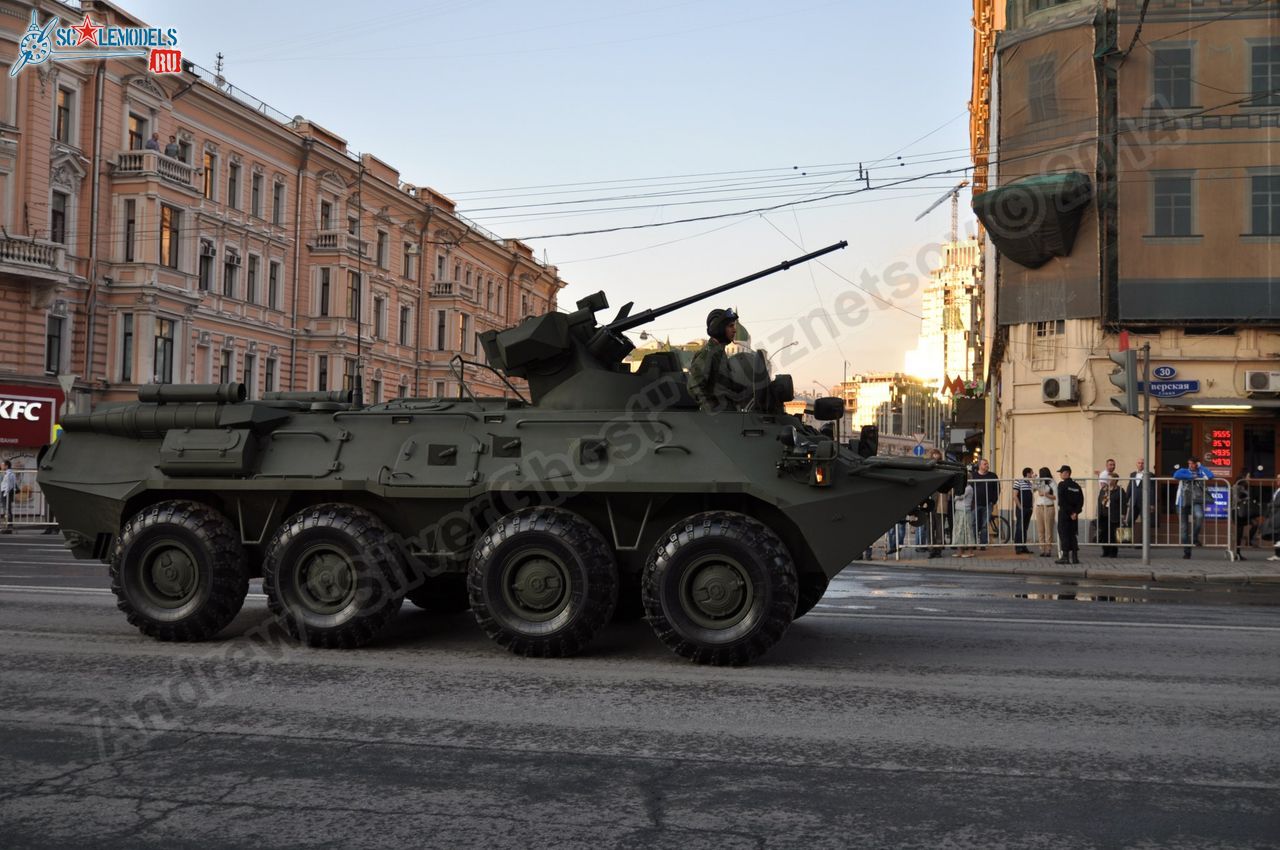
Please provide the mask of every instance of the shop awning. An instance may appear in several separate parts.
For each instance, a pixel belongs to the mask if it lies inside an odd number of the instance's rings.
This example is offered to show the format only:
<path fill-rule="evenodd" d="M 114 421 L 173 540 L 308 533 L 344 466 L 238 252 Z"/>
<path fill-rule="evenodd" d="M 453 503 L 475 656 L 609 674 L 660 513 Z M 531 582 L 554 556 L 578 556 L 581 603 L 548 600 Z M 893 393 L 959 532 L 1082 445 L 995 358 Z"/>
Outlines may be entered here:
<path fill-rule="evenodd" d="M 1280 398 L 1208 398 L 1192 396 L 1159 400 L 1159 404 L 1165 407 L 1226 413 L 1246 413 L 1250 411 L 1280 411 Z"/>
<path fill-rule="evenodd" d="M 1074 171 L 1065 173 L 1038 175 L 1019 180 L 973 196 L 972 207 L 998 249 L 1004 256 L 1028 268 L 1038 268 L 1056 256 L 1068 256 L 1072 250 L 1082 216 L 1092 197 L 1092 187 L 1088 176 L 1082 172 Z"/>

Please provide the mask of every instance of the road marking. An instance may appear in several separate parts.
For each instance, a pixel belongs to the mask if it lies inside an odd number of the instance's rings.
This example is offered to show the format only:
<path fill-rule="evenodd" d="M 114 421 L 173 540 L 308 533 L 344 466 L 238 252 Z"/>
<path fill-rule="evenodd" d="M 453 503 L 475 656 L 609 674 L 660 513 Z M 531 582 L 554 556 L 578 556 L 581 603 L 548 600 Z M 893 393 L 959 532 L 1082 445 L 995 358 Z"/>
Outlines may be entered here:
<path fill-rule="evenodd" d="M 112 594 L 111 588 L 85 588 L 54 586 L 19 585 L 0 585 L 0 592 L 29 593 L 47 593 L 67 595 L 89 595 Z M 267 600 L 266 594 L 258 593 L 248 593 L 246 599 L 254 600 Z"/>
<path fill-rule="evenodd" d="M 946 621 L 1009 624 L 1091 626 L 1123 628 L 1218 631 L 1280 632 L 1280 627 L 1165 623 L 1148 623 L 1124 621 L 1068 620 L 1037 618 L 962 616 L 958 615 L 938 616 L 896 614 L 879 614 L 843 613 L 838 610 L 820 610 L 816 608 L 806 617 L 851 618 L 873 620 Z"/>
<path fill-rule="evenodd" d="M 95 563 L 91 565 L 72 560 L 45 560 L 39 561 L 17 560 L 3 560 L 4 566 L 80 566 L 93 569 L 100 567 L 105 567 L 105 565 Z"/>

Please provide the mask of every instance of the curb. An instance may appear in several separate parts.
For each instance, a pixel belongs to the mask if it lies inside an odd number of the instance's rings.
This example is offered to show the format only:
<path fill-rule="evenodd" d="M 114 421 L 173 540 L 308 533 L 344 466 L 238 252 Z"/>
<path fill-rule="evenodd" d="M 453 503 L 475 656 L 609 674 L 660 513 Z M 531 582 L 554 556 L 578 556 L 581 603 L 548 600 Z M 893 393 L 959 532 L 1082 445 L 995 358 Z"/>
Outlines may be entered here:
<path fill-rule="evenodd" d="M 1100 581 L 1132 581 L 1169 584 L 1280 585 L 1280 573 L 1223 573 L 1200 570 L 1175 571 L 1156 567 L 1149 570 L 1124 569 L 1061 565 L 1038 567 L 1028 564 L 995 565 L 988 563 L 940 563 L 935 560 L 918 564 L 908 561 L 854 561 L 849 565 L 875 569 L 887 568 L 917 571 L 933 570 L 979 574 L 1012 575 L 1030 577 L 1086 579 Z"/>

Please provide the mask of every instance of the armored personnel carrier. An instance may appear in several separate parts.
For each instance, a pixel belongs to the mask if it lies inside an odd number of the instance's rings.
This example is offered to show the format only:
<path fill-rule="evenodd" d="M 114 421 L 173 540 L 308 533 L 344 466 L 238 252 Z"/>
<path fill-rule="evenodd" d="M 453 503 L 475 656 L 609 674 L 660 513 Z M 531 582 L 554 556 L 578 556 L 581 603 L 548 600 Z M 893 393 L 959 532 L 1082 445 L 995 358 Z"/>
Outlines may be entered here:
<path fill-rule="evenodd" d="M 793 396 L 789 376 L 771 376 L 763 352 L 734 354 L 731 365 L 745 390 L 734 412 L 703 413 L 689 395 L 681 362 L 674 352 L 649 352 L 635 372 L 623 363 L 633 347 L 625 332 L 675 309 L 844 246 L 840 243 L 657 309 L 631 315 L 629 304 L 607 325 L 595 318 L 608 305 L 602 292 L 581 300 L 574 312 L 531 317 L 516 327 L 482 336 L 487 364 L 454 361 L 460 392 L 452 398 L 408 398 L 362 407 L 344 393 L 275 393 L 250 401 L 241 384 L 140 387 L 137 401 L 64 418 L 62 435 L 39 459 L 39 482 L 75 555 L 107 561 L 118 606 L 137 629 L 163 641 L 213 638 L 238 615 L 252 577 L 261 576 L 270 609 L 298 639 L 317 647 L 356 647 L 373 640 L 407 600 L 432 612 L 471 611 L 486 635 L 513 652 L 529 656 L 566 656 L 580 652 L 614 616 L 643 616 L 671 651 L 702 664 L 742 664 L 763 654 L 822 596 L 830 579 L 923 498 L 964 478 L 959 466 L 862 454 L 785 414 L 782 404 Z M 465 368 L 484 368 L 527 381 L 528 396 L 476 397 L 465 380 Z M 815 404 L 819 419 L 841 419 L 844 402 L 831 397 Z"/>

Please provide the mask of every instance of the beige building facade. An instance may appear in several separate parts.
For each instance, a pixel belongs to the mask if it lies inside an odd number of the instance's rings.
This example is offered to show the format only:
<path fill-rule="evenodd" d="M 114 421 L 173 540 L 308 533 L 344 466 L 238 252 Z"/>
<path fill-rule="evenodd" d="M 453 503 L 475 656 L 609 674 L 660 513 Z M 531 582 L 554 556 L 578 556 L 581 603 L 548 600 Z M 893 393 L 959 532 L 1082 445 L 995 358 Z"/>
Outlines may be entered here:
<path fill-rule="evenodd" d="M 942 244 L 942 265 L 930 271 L 930 278 L 922 294 L 922 325 L 917 348 L 907 353 L 904 366 L 906 372 L 940 389 L 957 378 L 966 381 L 974 379 L 981 367 L 982 294 L 980 273 L 981 243 L 976 239 L 963 239 Z"/>
<path fill-rule="evenodd" d="M 176 74 L 151 74 L 145 57 L 31 64 L 10 77 L 33 6 L 0 1 L 0 365 L 0 388 L 54 395 L 65 384 L 67 408 L 83 411 L 103 402 L 134 398 L 139 384 L 243 381 L 253 397 L 272 390 L 354 389 L 360 383 L 366 403 L 407 395 L 456 395 L 459 391 L 453 359 L 483 361 L 476 335 L 555 308 L 563 280 L 525 244 L 500 238 L 458 214 L 450 198 L 405 181 L 395 168 L 369 154 L 355 155 L 339 135 L 301 117 L 291 118 L 189 62 Z M 119 6 L 93 0 L 70 6 L 44 0 L 34 8 L 41 24 L 56 16 L 68 27 L 87 14 L 94 24 L 146 27 Z M 464 377 L 476 394 L 502 394 L 503 383 L 481 366 L 462 365 Z M 4 441 L 0 442 L 13 456 L 31 455 L 37 447 Z"/>
<path fill-rule="evenodd" d="M 1125 330 L 1133 346 L 1149 345 L 1154 369 L 1153 469 L 1163 476 L 1194 454 L 1221 475 L 1276 474 L 1280 373 L 1280 307 L 1280 6 L 1211 0 L 1144 4 L 1135 0 L 1013 0 L 992 47 L 992 69 L 986 90 L 975 89 L 975 102 L 990 106 L 987 133 L 975 139 L 975 158 L 989 192 L 974 198 L 987 235 L 989 413 L 985 449 L 1003 478 L 1027 466 L 1069 464 L 1081 475 L 1090 475 L 1110 457 L 1129 470 L 1142 451 L 1141 423 L 1112 406 L 1111 359 Z"/>

